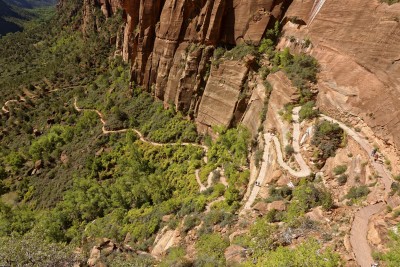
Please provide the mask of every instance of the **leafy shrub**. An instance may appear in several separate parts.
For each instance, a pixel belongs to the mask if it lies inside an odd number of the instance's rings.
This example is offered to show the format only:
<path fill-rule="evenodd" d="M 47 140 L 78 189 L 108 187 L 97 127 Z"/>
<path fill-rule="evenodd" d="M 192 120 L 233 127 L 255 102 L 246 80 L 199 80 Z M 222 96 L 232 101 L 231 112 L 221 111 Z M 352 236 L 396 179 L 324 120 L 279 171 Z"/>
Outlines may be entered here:
<path fill-rule="evenodd" d="M 310 87 L 310 83 L 316 83 L 317 79 L 317 75 L 319 71 L 319 65 L 316 59 L 309 55 L 305 54 L 301 54 L 291 55 L 289 48 L 285 48 L 284 50 L 279 52 L 275 53 L 271 60 L 273 64 L 272 71 L 277 71 L 281 69 L 284 71 L 292 82 L 293 85 L 299 89 L 301 96 L 301 102 L 303 103 L 311 100 L 314 95 L 311 91 Z"/>
<path fill-rule="evenodd" d="M 276 200 L 280 200 L 288 198 L 289 199 L 291 198 L 292 194 L 292 189 L 285 185 L 285 186 L 278 188 L 274 186 L 271 186 L 269 189 L 269 197 L 267 200 L 267 202 L 272 202 Z"/>
<path fill-rule="evenodd" d="M 344 174 L 340 175 L 338 178 L 337 176 L 337 180 L 339 184 L 339 185 L 343 185 L 346 184 L 348 177 L 346 174 Z"/>
<path fill-rule="evenodd" d="M 357 199 L 368 195 L 370 191 L 368 187 L 364 185 L 357 187 L 351 187 L 349 191 L 348 192 L 345 197 L 348 199 Z"/>
<path fill-rule="evenodd" d="M 330 193 L 327 189 L 323 187 L 318 188 L 313 184 L 309 182 L 304 178 L 303 178 L 293 191 L 293 197 L 287 209 L 286 216 L 285 220 L 290 224 L 296 223 L 296 220 L 303 215 L 310 209 L 317 206 L 322 205 L 323 208 L 327 210 L 333 206 L 333 200 Z"/>
<path fill-rule="evenodd" d="M 296 87 L 300 87 L 304 85 L 305 81 L 308 81 L 314 83 L 317 81 L 317 74 L 319 71 L 319 65 L 316 59 L 311 56 L 304 54 L 300 54 L 298 55 L 294 55 L 292 61 L 290 56 L 286 56 L 287 60 L 282 62 L 285 70 Z"/>
<path fill-rule="evenodd" d="M 184 221 L 182 230 L 185 232 L 187 232 L 192 229 L 200 223 L 200 218 L 197 214 L 193 214 L 186 217 Z"/>
<path fill-rule="evenodd" d="M 314 101 L 310 101 L 305 104 L 304 104 L 299 112 L 299 117 L 300 121 L 311 119 L 318 117 L 319 113 L 319 111 L 315 109 L 315 103 Z"/>
<path fill-rule="evenodd" d="M 191 267 L 192 265 L 190 261 L 185 257 L 186 252 L 184 248 L 180 247 L 173 247 L 168 249 L 165 257 L 162 261 L 158 266 L 163 267 L 172 267 L 170 266 L 179 267 Z"/>
<path fill-rule="evenodd" d="M 400 0 L 382 0 L 380 1 L 389 4 L 387 5 L 392 5 L 400 2 Z"/>
<path fill-rule="evenodd" d="M 265 216 L 266 220 L 271 223 L 278 222 L 282 221 L 284 218 L 284 212 L 281 212 L 274 209 L 268 211 L 266 215 Z"/>
<path fill-rule="evenodd" d="M 227 50 L 222 47 L 219 47 L 215 49 L 214 52 L 212 60 L 212 64 L 217 67 L 218 67 L 220 63 L 222 58 L 224 55 L 226 51 Z"/>
<path fill-rule="evenodd" d="M 338 124 L 334 124 L 330 122 L 326 121 L 318 121 L 315 126 L 315 132 L 312 140 L 312 144 L 318 147 L 321 153 L 319 156 L 321 160 L 326 160 L 326 159 L 335 155 L 335 151 L 340 147 L 344 135 L 343 131 Z"/>
<path fill-rule="evenodd" d="M 279 111 L 281 112 L 279 113 L 285 121 L 289 122 L 290 123 L 292 122 L 293 118 L 292 119 L 293 108 L 294 108 L 293 104 L 285 104 L 283 111 Z"/>
<path fill-rule="evenodd" d="M 324 267 L 341 266 L 340 256 L 329 249 L 321 252 L 321 246 L 315 239 L 309 239 L 294 248 L 284 247 L 279 247 L 275 250 L 267 253 L 258 258 L 258 262 L 257 267 L 290 266 L 317 266 Z"/>
<path fill-rule="evenodd" d="M 347 169 L 347 165 L 338 165 L 340 166 L 336 166 L 333 170 L 334 174 L 336 175 L 340 175 L 345 173 Z"/>
<path fill-rule="evenodd" d="M 261 165 L 259 164 L 262 163 L 262 160 L 264 152 L 262 148 L 258 148 L 255 153 L 254 160 L 255 158 L 255 165 L 258 169 Z"/>
<path fill-rule="evenodd" d="M 259 45 L 258 52 L 260 53 L 264 53 L 268 55 L 272 55 L 275 49 L 275 45 L 274 41 L 270 39 L 264 38 L 261 42 L 260 47 Z"/>
<path fill-rule="evenodd" d="M 224 253 L 225 249 L 229 246 L 229 241 L 221 237 L 219 234 L 214 233 L 212 234 L 206 234 L 201 236 L 197 242 L 195 246 L 196 247 L 197 257 L 195 262 L 195 266 L 225 266 L 225 260 Z"/>
<path fill-rule="evenodd" d="M 34 160 L 44 159 L 48 160 L 51 153 L 57 148 L 63 145 L 72 140 L 74 134 L 72 128 L 67 126 L 55 125 L 50 129 L 49 133 L 40 137 L 32 143 L 29 149 L 30 154 Z"/>
<path fill-rule="evenodd" d="M 25 160 L 21 153 L 15 152 L 11 152 L 6 158 L 6 160 L 5 160 L 8 165 L 12 167 L 13 170 L 16 170 L 22 167 L 25 162 Z M 4 177 L 5 172 L 4 168 L 1 168 L 0 173 L 1 171 L 0 175 Z"/>
<path fill-rule="evenodd" d="M 290 156 L 294 154 L 295 151 L 294 150 L 293 146 L 292 146 L 288 144 L 288 145 L 285 146 L 285 151 L 286 155 L 290 157 Z"/>
<path fill-rule="evenodd" d="M 0 237 L 0 265 L 8 266 L 11 262 L 16 265 L 21 266 L 26 265 L 29 261 L 29 265 L 34 266 L 71 266 L 81 259 L 74 253 L 72 248 L 62 244 L 50 243 L 46 240 L 38 233 L 30 233 L 30 234 L 22 236 L 13 235 L 15 236 Z"/>
<path fill-rule="evenodd" d="M 224 58 L 232 60 L 240 60 L 244 58 L 245 56 L 250 55 L 257 57 L 258 57 L 258 51 L 254 46 L 243 43 L 234 47 L 234 48 L 228 51 L 224 54 Z"/>

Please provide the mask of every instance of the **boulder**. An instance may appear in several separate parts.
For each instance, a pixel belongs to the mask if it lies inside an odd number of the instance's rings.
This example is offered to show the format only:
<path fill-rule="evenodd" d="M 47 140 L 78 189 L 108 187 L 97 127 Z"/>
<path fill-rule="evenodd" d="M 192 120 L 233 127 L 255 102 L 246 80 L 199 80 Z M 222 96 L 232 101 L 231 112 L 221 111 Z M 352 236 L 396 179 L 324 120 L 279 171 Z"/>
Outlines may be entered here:
<path fill-rule="evenodd" d="M 98 261 L 99 260 L 101 255 L 101 251 L 100 247 L 96 246 L 95 246 L 91 249 L 90 254 L 90 256 L 87 262 L 88 265 L 91 266 L 95 266 Z"/>
<path fill-rule="evenodd" d="M 261 201 L 257 203 L 253 206 L 253 210 L 254 210 L 259 213 L 259 214 L 264 215 L 269 211 L 268 206 L 269 204 Z"/>
<path fill-rule="evenodd" d="M 285 201 L 279 200 L 268 204 L 268 210 L 272 210 L 274 209 L 278 211 L 285 211 L 286 209 L 286 205 Z"/>
<path fill-rule="evenodd" d="M 34 168 L 37 170 L 41 169 L 43 166 L 43 161 L 41 160 L 37 160 L 34 165 Z"/>
<path fill-rule="evenodd" d="M 227 265 L 228 266 L 232 266 L 236 264 L 244 262 L 246 258 L 245 249 L 242 247 L 238 245 L 230 245 L 225 251 L 224 253 Z"/>

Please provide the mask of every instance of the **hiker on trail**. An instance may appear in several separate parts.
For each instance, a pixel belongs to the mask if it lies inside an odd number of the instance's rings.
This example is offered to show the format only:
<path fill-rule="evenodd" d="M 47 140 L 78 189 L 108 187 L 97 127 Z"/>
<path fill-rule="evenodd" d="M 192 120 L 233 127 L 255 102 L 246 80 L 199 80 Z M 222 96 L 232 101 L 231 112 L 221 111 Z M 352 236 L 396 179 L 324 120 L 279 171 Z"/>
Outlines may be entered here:
<path fill-rule="evenodd" d="M 372 153 L 371 151 L 371 156 L 374 157 L 375 156 L 377 152 L 377 148 L 373 148 Z"/>
<path fill-rule="evenodd" d="M 374 160 L 375 162 L 378 161 L 379 158 L 378 153 L 375 153 L 374 156 Z"/>

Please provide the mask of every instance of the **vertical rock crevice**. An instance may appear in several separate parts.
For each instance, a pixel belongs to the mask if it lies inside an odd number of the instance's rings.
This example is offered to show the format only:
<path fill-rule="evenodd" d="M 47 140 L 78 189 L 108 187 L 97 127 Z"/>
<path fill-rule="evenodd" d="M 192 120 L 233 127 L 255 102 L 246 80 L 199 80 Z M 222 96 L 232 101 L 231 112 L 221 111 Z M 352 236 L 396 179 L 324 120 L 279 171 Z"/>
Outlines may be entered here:
<path fill-rule="evenodd" d="M 210 126 L 217 124 L 228 126 L 241 120 L 248 101 L 239 98 L 242 90 L 243 82 L 250 69 L 245 62 L 238 61 L 234 62 L 228 61 L 224 63 L 218 68 L 211 68 L 211 59 L 214 49 L 219 46 L 231 47 L 243 43 L 258 45 L 266 30 L 282 17 L 284 9 L 291 0 L 135 0 L 96 0 L 101 7 L 103 12 L 106 17 L 116 12 L 118 8 L 123 8 L 126 24 L 123 39 L 122 55 L 124 60 L 131 62 L 131 76 L 133 82 L 154 95 L 158 99 L 162 101 L 166 107 L 173 105 L 176 109 L 184 112 L 197 121 L 198 125 L 208 125 L 201 132 L 207 132 Z"/>

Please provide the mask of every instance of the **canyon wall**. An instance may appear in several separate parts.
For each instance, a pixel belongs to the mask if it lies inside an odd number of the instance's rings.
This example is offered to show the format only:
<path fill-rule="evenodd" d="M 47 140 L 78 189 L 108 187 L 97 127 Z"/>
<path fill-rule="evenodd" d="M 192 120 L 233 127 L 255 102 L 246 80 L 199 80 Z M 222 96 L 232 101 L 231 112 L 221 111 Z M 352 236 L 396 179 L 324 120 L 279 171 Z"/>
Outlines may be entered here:
<path fill-rule="evenodd" d="M 320 63 L 318 106 L 325 112 L 334 116 L 349 118 L 349 122 L 361 121 L 370 127 L 381 140 L 394 147 L 400 147 L 400 55 L 400 4 L 388 5 L 379 1 L 350 0 L 344 3 L 332 0 L 132 0 L 85 0 L 85 2 L 96 2 L 106 16 L 112 15 L 119 8 L 123 9 L 126 23 L 121 50 L 125 60 L 130 60 L 132 65 L 132 81 L 150 92 L 167 106 L 172 106 L 184 112 L 197 122 L 200 132 L 205 133 L 215 124 L 230 126 L 242 121 L 248 126 L 255 127 L 246 111 L 255 109 L 251 105 L 252 92 L 243 93 L 246 86 L 259 80 L 252 77 L 255 72 L 246 60 L 234 61 L 226 61 L 217 68 L 211 64 L 210 60 L 216 47 L 220 46 L 231 47 L 244 42 L 257 45 L 268 28 L 272 28 L 276 20 L 282 20 L 284 25 L 280 48 L 287 46 L 312 54 Z M 307 39 L 313 44 L 305 50 L 297 48 Z"/>
<path fill-rule="evenodd" d="M 244 43 L 257 45 L 268 28 L 272 28 L 277 20 L 281 19 L 290 2 L 289 0 L 140 0 L 99 0 L 103 13 L 108 16 L 122 6 L 126 22 L 122 52 L 124 60 L 130 60 L 132 67 L 132 81 L 150 92 L 158 99 L 163 101 L 166 106 L 174 106 L 196 120 L 201 133 L 207 133 L 211 126 L 217 124 L 227 126 L 233 125 L 244 119 L 244 115 L 251 97 L 252 92 L 247 92 L 245 99 L 243 97 L 249 74 L 253 71 L 247 62 L 229 61 L 222 63 L 219 67 L 211 66 L 210 61 L 215 48 L 219 46 L 232 47 L 238 44 Z"/>
<path fill-rule="evenodd" d="M 312 47 L 306 50 L 320 62 L 321 72 L 319 76 L 319 85 L 318 105 L 325 112 L 343 120 L 347 118 L 349 123 L 355 124 L 362 122 L 370 127 L 376 135 L 388 145 L 394 147 L 400 148 L 400 23 L 400 4 L 388 5 L 377 0 L 368 1 L 360 0 L 352 0 L 345 3 L 333 0 L 294 0 L 286 14 L 286 24 L 283 30 L 284 36 L 281 40 L 280 47 L 289 46 L 295 49 L 296 45 L 307 39 L 311 41 Z"/>

